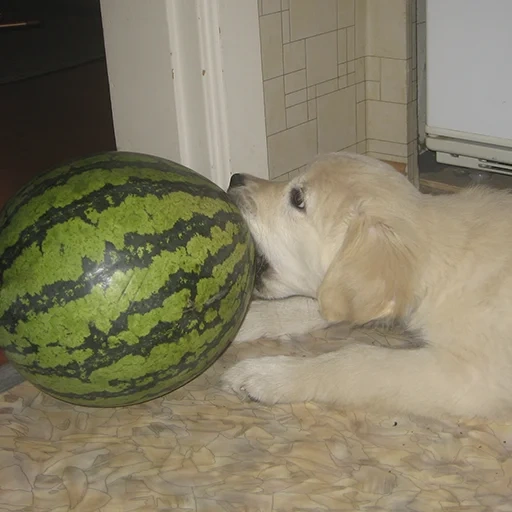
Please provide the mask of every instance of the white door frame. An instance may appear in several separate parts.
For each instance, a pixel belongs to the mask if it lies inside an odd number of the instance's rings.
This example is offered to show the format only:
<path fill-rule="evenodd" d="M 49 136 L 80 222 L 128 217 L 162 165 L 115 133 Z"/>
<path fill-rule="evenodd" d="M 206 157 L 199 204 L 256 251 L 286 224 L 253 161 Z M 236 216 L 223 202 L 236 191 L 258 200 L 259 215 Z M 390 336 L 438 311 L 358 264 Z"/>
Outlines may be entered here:
<path fill-rule="evenodd" d="M 101 6 L 115 134 L 118 149 L 149 153 L 177 161 L 199 172 L 225 189 L 232 173 L 245 172 L 268 179 L 268 165 L 264 110 L 258 11 L 257 0 L 101 0 Z"/>

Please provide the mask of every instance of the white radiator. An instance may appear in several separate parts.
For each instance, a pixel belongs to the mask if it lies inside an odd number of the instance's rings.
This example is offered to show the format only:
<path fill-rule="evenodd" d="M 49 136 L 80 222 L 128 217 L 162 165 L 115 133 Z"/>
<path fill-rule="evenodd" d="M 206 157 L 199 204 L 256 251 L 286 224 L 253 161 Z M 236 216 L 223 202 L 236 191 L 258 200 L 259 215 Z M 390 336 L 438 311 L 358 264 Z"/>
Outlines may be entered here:
<path fill-rule="evenodd" d="M 427 42 L 426 56 L 427 60 L 426 82 L 427 88 L 426 144 L 429 149 L 435 151 L 437 160 L 443 163 L 512 175 L 512 0 L 426 0 L 427 10 L 426 26 Z"/>

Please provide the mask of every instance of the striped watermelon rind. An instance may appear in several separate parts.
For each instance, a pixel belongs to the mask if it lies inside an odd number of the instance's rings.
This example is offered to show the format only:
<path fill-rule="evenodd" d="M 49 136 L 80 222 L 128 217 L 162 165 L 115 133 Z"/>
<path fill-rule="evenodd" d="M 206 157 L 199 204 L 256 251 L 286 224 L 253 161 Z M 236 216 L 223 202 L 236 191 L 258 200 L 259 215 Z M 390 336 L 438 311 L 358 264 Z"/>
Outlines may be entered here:
<path fill-rule="evenodd" d="M 139 403 L 172 391 L 199 375 L 222 353 L 239 329 L 249 302 L 254 280 L 254 248 L 250 234 L 236 206 L 222 190 L 204 177 L 178 164 L 147 155 L 112 151 L 57 168 L 34 179 L 7 204 L 0 219 L 0 344 L 17 370 L 36 386 L 57 398 L 80 405 L 107 407 Z"/>

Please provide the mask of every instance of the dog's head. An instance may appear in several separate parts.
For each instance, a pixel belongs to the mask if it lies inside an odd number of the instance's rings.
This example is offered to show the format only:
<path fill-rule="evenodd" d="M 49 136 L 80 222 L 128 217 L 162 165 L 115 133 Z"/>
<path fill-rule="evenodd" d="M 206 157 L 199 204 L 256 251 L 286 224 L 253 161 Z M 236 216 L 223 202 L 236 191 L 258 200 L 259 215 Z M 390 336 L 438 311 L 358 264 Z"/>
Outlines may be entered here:
<path fill-rule="evenodd" d="M 384 317 L 396 317 L 404 314 L 412 301 L 418 244 L 416 217 L 420 195 L 407 179 L 383 162 L 359 155 L 347 153 L 337 153 L 324 156 L 313 163 L 305 173 L 287 182 L 273 182 L 238 174 L 232 177 L 229 192 L 240 208 L 256 243 L 258 254 L 258 268 L 255 295 L 264 298 L 282 298 L 294 295 L 304 295 L 318 298 L 322 313 L 328 320 L 361 323 Z"/>

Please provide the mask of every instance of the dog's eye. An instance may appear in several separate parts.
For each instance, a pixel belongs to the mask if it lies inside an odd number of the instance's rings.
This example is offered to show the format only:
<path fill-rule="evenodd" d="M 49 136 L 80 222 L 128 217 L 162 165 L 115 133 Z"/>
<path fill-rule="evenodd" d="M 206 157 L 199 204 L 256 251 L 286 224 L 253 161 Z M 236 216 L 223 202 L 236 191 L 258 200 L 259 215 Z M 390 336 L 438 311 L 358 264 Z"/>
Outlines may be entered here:
<path fill-rule="evenodd" d="M 303 190 L 299 188 L 292 188 L 290 194 L 290 201 L 292 205 L 293 206 L 298 209 L 303 210 L 305 209 L 305 203 Z"/>

